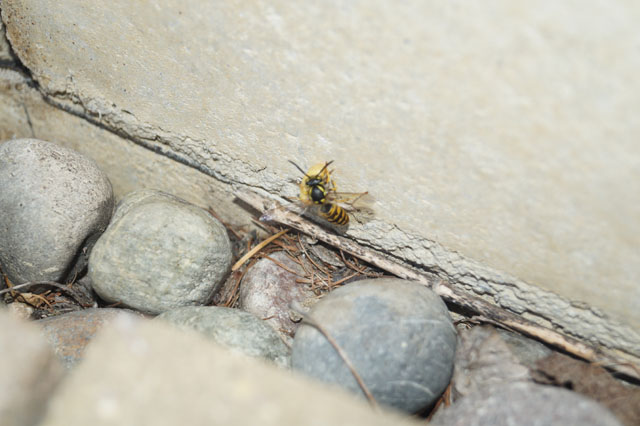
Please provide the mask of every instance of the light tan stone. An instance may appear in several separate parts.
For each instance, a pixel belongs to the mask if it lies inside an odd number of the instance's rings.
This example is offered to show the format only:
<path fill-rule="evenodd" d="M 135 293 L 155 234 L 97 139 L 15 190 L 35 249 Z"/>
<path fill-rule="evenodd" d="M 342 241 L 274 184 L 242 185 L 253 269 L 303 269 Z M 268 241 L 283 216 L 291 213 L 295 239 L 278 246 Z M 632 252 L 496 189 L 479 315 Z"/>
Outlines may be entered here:
<path fill-rule="evenodd" d="M 372 410 L 365 401 L 336 388 L 329 388 L 266 363 L 233 353 L 218 346 L 194 332 L 182 331 L 158 321 L 133 321 L 121 318 L 104 329 L 87 348 L 85 360 L 74 369 L 51 401 L 50 410 L 41 425 L 45 426 L 115 425 L 132 424 L 141 425 L 247 425 L 251 424 L 292 426 L 297 425 L 407 425 L 418 424 L 395 413 Z"/>
<path fill-rule="evenodd" d="M 5 366 L 0 377 L 0 419 L 3 426 L 28 426 L 38 424 L 46 409 L 46 404 L 63 376 L 64 370 L 46 341 L 36 326 L 16 317 L 16 314 L 4 308 L 4 304 L 0 302 L 0 355 Z"/>
<path fill-rule="evenodd" d="M 256 187 L 274 194 L 292 196 L 297 188 L 288 181 L 299 173 L 284 160 L 291 159 L 306 165 L 334 158 L 339 188 L 346 191 L 369 190 L 376 199 L 376 221 L 351 229 L 350 234 L 396 256 L 435 270 L 502 306 L 585 339 L 640 354 L 640 287 L 636 284 L 640 271 L 640 111 L 640 56 L 637 52 L 639 8 L 635 1 L 537 2 L 498 0 L 489 3 L 367 2 L 348 4 L 332 1 L 317 5 L 296 2 L 204 3 L 197 0 L 146 2 L 113 1 L 103 7 L 78 0 L 55 1 L 5 0 L 2 5 L 9 41 L 50 102 L 143 145 L 157 149 L 216 178 L 218 182 L 189 175 L 171 193 L 208 185 L 226 189 L 215 191 L 222 209 L 229 207 L 229 185 Z M 128 159 L 114 155 L 112 173 L 131 186 L 146 185 L 138 176 L 156 176 L 166 160 L 150 156 L 145 166 L 132 166 Z M 138 148 L 104 135 L 104 146 L 137 152 Z M 64 138 L 83 145 L 102 130 L 93 127 L 87 137 Z"/>

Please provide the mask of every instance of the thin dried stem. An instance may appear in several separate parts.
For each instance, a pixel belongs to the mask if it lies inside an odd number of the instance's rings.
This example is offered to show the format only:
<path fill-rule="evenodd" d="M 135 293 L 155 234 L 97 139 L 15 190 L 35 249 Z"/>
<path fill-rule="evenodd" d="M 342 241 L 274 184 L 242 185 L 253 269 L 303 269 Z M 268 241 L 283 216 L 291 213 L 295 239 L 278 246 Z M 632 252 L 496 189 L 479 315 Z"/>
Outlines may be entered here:
<path fill-rule="evenodd" d="M 333 287 L 337 286 L 350 279 L 361 274 L 357 272 L 354 273 L 343 278 L 333 283 L 331 287 Z"/>
<path fill-rule="evenodd" d="M 286 266 L 280 262 L 272 258 L 267 255 L 264 255 L 263 257 L 271 261 L 278 266 L 283 269 L 293 274 L 298 276 L 302 276 L 301 274 L 297 272 Z"/>
<path fill-rule="evenodd" d="M 289 230 L 285 229 L 271 236 L 263 241 L 239 259 L 231 268 L 232 272 L 238 269 L 249 259 L 274 240 L 280 237 L 285 234 Z"/>
<path fill-rule="evenodd" d="M 358 272 L 362 274 L 364 274 L 364 271 L 358 268 L 350 262 L 348 261 L 344 255 L 344 254 L 343 250 L 339 250 L 341 257 L 345 265 L 351 269 Z"/>
<path fill-rule="evenodd" d="M 356 381 L 372 406 L 377 407 L 377 403 L 375 399 L 364 382 L 346 353 L 328 331 L 321 325 L 307 314 L 306 314 L 298 307 L 294 305 L 289 307 L 295 312 L 302 317 L 302 322 L 317 329 L 327 340 L 336 351 L 338 355 L 342 360 L 350 371 Z"/>
<path fill-rule="evenodd" d="M 212 207 L 208 207 L 207 212 L 225 226 L 225 228 L 231 232 L 238 240 L 242 239 L 242 236 L 231 226 L 226 222 L 222 220 L 222 218 L 214 211 Z"/>
<path fill-rule="evenodd" d="M 329 275 L 327 270 L 324 268 L 318 265 L 311 257 L 304 246 L 304 245 L 300 239 L 299 233 L 298 236 L 299 245 L 302 251 L 305 256 L 315 267 L 323 272 L 327 275 Z"/>

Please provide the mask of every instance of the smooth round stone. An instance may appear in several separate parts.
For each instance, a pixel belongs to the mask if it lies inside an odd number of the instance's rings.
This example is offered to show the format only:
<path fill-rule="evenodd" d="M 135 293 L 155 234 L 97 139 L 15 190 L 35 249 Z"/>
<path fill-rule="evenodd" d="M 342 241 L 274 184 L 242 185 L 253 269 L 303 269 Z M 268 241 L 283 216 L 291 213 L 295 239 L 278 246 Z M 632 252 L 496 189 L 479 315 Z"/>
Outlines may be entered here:
<path fill-rule="evenodd" d="M 294 303 L 306 307 L 316 302 L 317 298 L 309 287 L 296 281 L 299 276 L 303 276 L 304 272 L 301 267 L 283 252 L 277 252 L 270 255 L 272 259 L 288 268 L 283 268 L 269 259 L 262 259 L 255 263 L 246 273 L 242 280 L 238 301 L 240 308 L 255 315 L 259 318 L 263 319 L 289 342 L 292 338 L 299 324 L 299 317 L 290 309 L 290 305 Z M 294 274 L 288 270 L 296 272 L 300 275 Z"/>
<path fill-rule="evenodd" d="M 309 316 L 329 333 L 346 354 L 378 403 L 412 413 L 419 411 L 435 401 L 448 385 L 452 374 L 457 339 L 455 330 L 445 304 L 435 293 L 420 284 L 398 279 L 385 278 L 359 281 L 337 289 L 312 307 Z M 313 327 L 305 324 L 297 330 L 292 350 L 292 367 L 326 383 L 334 383 L 364 396 L 353 375 L 325 337 Z"/>
<path fill-rule="evenodd" d="M 549 425 L 578 426 L 594 425 L 605 426 L 621 426 L 618 420 L 606 409 L 594 401 L 566 389 L 529 383 L 516 383 L 502 386 L 495 386 L 473 393 L 438 413 L 430 424 L 442 426 L 508 426 L 512 425 L 527 426 Z"/>
<path fill-rule="evenodd" d="M 96 244 L 89 260 L 89 276 L 96 293 L 109 303 L 118 303 L 146 313 L 157 314 L 182 306 L 201 305 L 208 303 L 225 278 L 230 268 L 232 256 L 231 245 L 224 226 L 202 209 L 173 196 L 157 191 L 146 190 L 130 194 L 119 204 L 111 224 Z"/>
<path fill-rule="evenodd" d="M 135 316 L 139 315 L 127 310 L 112 308 L 92 308 L 47 318 L 35 322 L 43 331 L 45 337 L 64 366 L 69 370 L 83 358 L 85 348 L 101 328 L 119 316 L 124 315 Z"/>
<path fill-rule="evenodd" d="M 33 139 L 16 139 L 0 144 L 0 223 L 0 264 L 3 271 L 14 284 L 38 281 L 61 281 L 86 267 L 87 255 L 98 235 L 106 228 L 113 211 L 114 199 L 111 184 L 106 176 L 93 161 L 76 152 L 49 142 Z"/>
<path fill-rule="evenodd" d="M 239 353 L 252 357 L 266 359 L 271 361 L 282 367 L 289 367 L 289 350 L 275 331 L 263 321 L 249 313 L 236 309 L 212 306 L 205 307 L 184 307 L 165 312 L 157 317 L 157 319 L 167 321 L 183 329 L 194 330 L 219 344 Z"/>

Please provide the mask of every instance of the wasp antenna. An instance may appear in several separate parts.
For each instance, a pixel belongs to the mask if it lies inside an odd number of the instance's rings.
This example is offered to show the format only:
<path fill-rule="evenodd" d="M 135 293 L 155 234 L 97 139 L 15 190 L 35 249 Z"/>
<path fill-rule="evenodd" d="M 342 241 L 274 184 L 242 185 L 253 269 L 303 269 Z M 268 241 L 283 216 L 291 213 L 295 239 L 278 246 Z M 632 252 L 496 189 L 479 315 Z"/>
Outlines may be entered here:
<path fill-rule="evenodd" d="M 330 164 L 332 164 L 334 160 L 333 160 L 326 162 L 323 168 L 318 172 L 316 176 L 320 176 L 327 168 Z"/>
<path fill-rule="evenodd" d="M 289 162 L 293 165 L 304 175 L 308 177 L 307 175 L 302 168 L 297 165 L 296 163 L 291 160 L 288 160 L 288 162 Z"/>

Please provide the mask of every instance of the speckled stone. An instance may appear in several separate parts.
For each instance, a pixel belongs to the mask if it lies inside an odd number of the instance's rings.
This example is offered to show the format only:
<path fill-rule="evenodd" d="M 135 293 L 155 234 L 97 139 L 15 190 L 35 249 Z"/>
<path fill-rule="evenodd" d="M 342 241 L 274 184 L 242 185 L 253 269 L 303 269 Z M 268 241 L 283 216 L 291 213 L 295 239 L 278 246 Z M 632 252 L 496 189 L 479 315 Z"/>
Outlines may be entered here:
<path fill-rule="evenodd" d="M 34 139 L 17 139 L 0 144 L 0 237 L 0 262 L 3 271 L 14 284 L 37 281 L 60 281 L 85 267 L 88 254 L 95 240 L 106 227 L 113 211 L 114 200 L 111 184 L 106 176 L 93 161 L 76 152 L 53 143 Z"/>
<path fill-rule="evenodd" d="M 456 333 L 445 304 L 436 294 L 423 285 L 399 279 L 388 278 L 358 281 L 337 289 L 312 307 L 309 316 L 329 333 L 346 354 L 377 402 L 411 413 L 419 411 L 435 401 L 448 385 L 452 374 L 456 344 Z M 305 324 L 297 330 L 292 350 L 292 367 L 324 382 L 337 384 L 354 392 L 364 396 L 353 375 L 325 337 L 313 327 Z"/>
<path fill-rule="evenodd" d="M 202 305 L 207 303 L 222 283 L 229 271 L 232 257 L 230 241 L 222 224 L 202 209 L 173 196 L 157 191 L 145 190 L 131 193 L 120 202 L 109 227 L 95 245 L 89 260 L 89 275 L 94 289 L 99 296 L 110 303 L 118 303 L 146 313 L 156 314 L 182 306 Z"/>
<path fill-rule="evenodd" d="M 295 281 L 305 273 L 301 267 L 282 252 L 277 252 L 270 255 L 270 257 L 290 270 L 285 269 L 268 259 L 261 259 L 246 272 L 241 284 L 238 302 L 240 308 L 255 315 L 259 318 L 263 319 L 288 341 L 292 338 L 299 324 L 299 318 L 290 308 L 291 303 L 296 303 L 304 307 L 310 306 L 316 302 L 317 298 L 309 287 Z M 292 274 L 289 270 L 296 272 L 301 275 Z"/>
<path fill-rule="evenodd" d="M 219 344 L 244 355 L 269 360 L 282 367 L 288 367 L 290 358 L 289 349 L 283 342 L 275 330 L 257 317 L 249 313 L 236 309 L 212 306 L 205 307 L 182 307 L 160 314 L 157 319 L 167 321 L 183 329 L 194 330 Z"/>
<path fill-rule="evenodd" d="M 68 370 L 83 358 L 85 348 L 99 330 L 120 315 L 136 315 L 131 311 L 113 308 L 92 308 L 43 319 L 35 322 L 42 330 L 47 340 L 62 363 Z"/>

